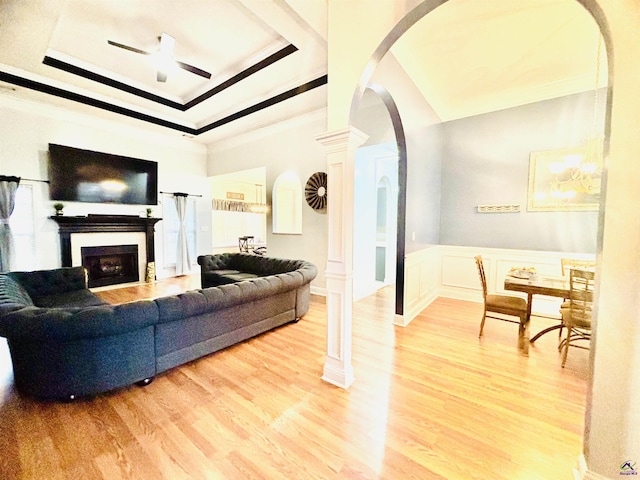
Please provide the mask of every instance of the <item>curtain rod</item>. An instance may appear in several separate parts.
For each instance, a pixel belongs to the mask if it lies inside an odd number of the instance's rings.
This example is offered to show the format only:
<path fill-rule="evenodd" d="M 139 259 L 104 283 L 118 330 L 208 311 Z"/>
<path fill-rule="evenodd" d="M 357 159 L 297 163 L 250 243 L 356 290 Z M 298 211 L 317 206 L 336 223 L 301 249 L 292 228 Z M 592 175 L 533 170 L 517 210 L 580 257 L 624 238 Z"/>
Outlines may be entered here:
<path fill-rule="evenodd" d="M 35 182 L 48 183 L 51 181 L 47 180 L 31 179 L 27 178 L 23 178 L 18 176 L 14 176 L 0 175 L 0 177 L 14 177 L 19 179 L 20 180 Z"/>
<path fill-rule="evenodd" d="M 158 193 L 165 194 L 181 196 L 185 196 L 202 197 L 202 195 L 192 194 L 190 194 L 182 192 L 167 192 L 161 191 Z"/>
<path fill-rule="evenodd" d="M 49 184 L 51 182 L 48 180 L 40 180 L 36 179 L 22 178 L 22 180 L 34 182 L 38 182 L 45 183 Z"/>

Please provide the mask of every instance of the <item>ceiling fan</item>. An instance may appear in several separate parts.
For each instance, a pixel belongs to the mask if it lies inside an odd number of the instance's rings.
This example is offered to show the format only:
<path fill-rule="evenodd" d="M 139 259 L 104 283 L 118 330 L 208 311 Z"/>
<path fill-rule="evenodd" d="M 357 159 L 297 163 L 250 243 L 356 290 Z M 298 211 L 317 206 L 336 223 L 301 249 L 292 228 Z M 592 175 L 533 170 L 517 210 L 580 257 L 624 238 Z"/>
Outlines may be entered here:
<path fill-rule="evenodd" d="M 109 40 L 107 44 L 117 47 L 136 53 L 154 57 L 157 68 L 157 74 L 156 78 L 158 82 L 166 82 L 168 72 L 173 64 L 185 70 L 208 79 L 212 78 L 210 73 L 201 69 L 183 62 L 178 61 L 174 59 L 173 54 L 175 43 L 175 39 L 166 33 L 163 33 L 159 38 L 160 44 L 158 52 L 150 52 Z"/>

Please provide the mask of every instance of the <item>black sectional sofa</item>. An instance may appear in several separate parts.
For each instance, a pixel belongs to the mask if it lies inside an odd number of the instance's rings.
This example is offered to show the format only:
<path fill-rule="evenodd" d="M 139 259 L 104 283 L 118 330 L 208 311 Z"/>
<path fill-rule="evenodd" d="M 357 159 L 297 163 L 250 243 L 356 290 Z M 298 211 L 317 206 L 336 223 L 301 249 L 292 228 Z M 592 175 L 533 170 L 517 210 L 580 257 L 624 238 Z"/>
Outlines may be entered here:
<path fill-rule="evenodd" d="M 264 262 L 266 275 L 256 275 L 257 267 L 251 268 L 252 276 L 245 280 L 164 297 L 117 305 L 106 304 L 87 288 L 86 272 L 82 266 L 34 272 L 13 272 L 0 274 L 0 336 L 7 337 L 13 365 L 15 385 L 20 392 L 39 398 L 68 399 L 96 394 L 138 382 L 146 383 L 157 374 L 300 318 L 309 308 L 310 283 L 317 274 L 317 268 L 309 262 L 273 259 L 268 257 L 252 256 L 248 263 Z"/>

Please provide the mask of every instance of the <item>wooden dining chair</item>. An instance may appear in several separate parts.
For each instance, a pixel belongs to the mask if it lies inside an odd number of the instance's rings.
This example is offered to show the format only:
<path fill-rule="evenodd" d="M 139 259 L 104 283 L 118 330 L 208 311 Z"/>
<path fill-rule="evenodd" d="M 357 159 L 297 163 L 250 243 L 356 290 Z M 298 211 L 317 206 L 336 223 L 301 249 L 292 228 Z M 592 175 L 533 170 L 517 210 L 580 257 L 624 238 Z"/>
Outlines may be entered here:
<path fill-rule="evenodd" d="M 490 318 L 519 324 L 519 342 L 524 339 L 527 322 L 527 302 L 522 298 L 514 296 L 506 295 L 488 294 L 486 277 L 481 255 L 477 255 L 475 259 L 482 286 L 484 305 L 484 310 L 480 326 L 479 337 L 483 335 L 483 330 L 486 318 Z M 518 321 L 500 316 L 489 315 L 489 313 L 499 314 L 506 316 L 518 317 Z"/>
<path fill-rule="evenodd" d="M 583 270 L 594 270 L 596 266 L 596 262 L 592 260 L 588 260 L 571 258 L 561 258 L 561 273 L 563 277 L 570 275 L 570 270 L 577 268 Z M 569 297 L 563 299 L 563 303 L 561 305 L 561 309 L 565 308 L 569 308 Z M 563 329 L 562 326 L 559 330 L 559 338 L 561 338 Z"/>
<path fill-rule="evenodd" d="M 561 258 L 561 272 L 563 277 L 569 275 L 571 269 L 578 268 L 584 270 L 591 270 L 595 269 L 596 262 L 592 260 L 588 260 L 571 258 Z"/>
<path fill-rule="evenodd" d="M 562 341 L 559 347 L 562 351 L 562 367 L 564 368 L 567 358 L 569 347 L 588 348 L 581 344 L 576 343 L 582 340 L 590 341 L 590 337 L 592 316 L 592 307 L 594 283 L 594 272 L 589 270 L 582 270 L 575 268 L 570 270 L 570 287 L 569 308 L 561 308 L 560 312 L 562 316 L 563 324 L 567 331 L 566 337 Z"/>

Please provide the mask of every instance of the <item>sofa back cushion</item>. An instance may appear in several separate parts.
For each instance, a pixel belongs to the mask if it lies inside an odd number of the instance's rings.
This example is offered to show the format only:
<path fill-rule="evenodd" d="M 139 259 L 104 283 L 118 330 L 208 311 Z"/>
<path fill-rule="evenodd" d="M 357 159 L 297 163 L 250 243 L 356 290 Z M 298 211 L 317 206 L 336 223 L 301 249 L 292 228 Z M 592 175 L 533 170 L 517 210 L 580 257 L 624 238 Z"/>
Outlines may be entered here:
<path fill-rule="evenodd" d="M 62 341 L 72 341 L 93 338 L 117 336 L 143 328 L 155 325 L 158 321 L 158 310 L 155 302 L 147 299 L 118 305 L 108 305 L 85 307 L 53 308 L 40 308 L 36 306 L 18 307 L 0 314 L 0 335 L 9 338 L 12 342 Z"/>
<path fill-rule="evenodd" d="M 204 272 L 215 270 L 220 270 L 227 269 L 231 258 L 233 254 L 227 253 L 222 254 L 208 255 L 204 255 L 198 256 L 197 261 L 201 266 L 201 270 Z"/>
<path fill-rule="evenodd" d="M 233 268 L 242 272 L 252 273 L 261 276 L 276 275 L 294 271 L 300 267 L 304 262 L 297 260 L 282 259 L 278 258 L 247 254 L 232 254 L 229 260 L 228 265 Z"/>
<path fill-rule="evenodd" d="M 79 290 L 87 288 L 87 275 L 84 267 L 79 266 L 75 267 L 64 267 L 51 270 L 45 270 L 25 272 L 10 272 L 6 274 L 22 285 L 34 302 L 37 303 L 37 298 L 52 295 Z"/>

